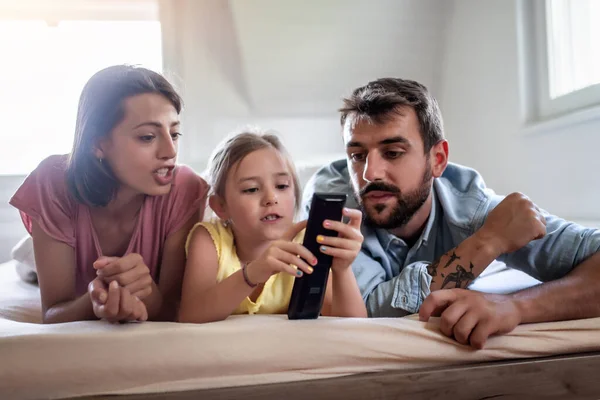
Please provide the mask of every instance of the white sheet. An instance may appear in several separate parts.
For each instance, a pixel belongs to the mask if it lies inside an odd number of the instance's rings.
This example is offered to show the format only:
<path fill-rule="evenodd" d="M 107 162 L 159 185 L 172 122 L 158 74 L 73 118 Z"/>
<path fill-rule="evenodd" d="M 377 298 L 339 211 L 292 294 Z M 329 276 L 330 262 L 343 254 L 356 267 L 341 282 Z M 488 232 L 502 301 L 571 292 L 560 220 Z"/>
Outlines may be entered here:
<path fill-rule="evenodd" d="M 0 264 L 0 399 L 61 398 L 105 394 L 149 393 L 223 387 L 335 377 L 358 373 L 392 370 L 401 370 L 519 358 L 526 358 L 600 350 L 600 318 L 583 320 L 520 326 L 509 335 L 491 338 L 484 350 L 476 351 L 442 335 L 436 319 L 426 325 L 413 317 L 396 319 L 353 319 L 321 318 L 311 321 L 288 321 L 286 316 L 237 316 L 221 322 L 201 325 L 168 323 L 150 323 L 113 325 L 100 321 L 47 325 L 19 322 L 7 319 L 39 320 L 39 293 L 36 287 L 19 281 L 12 267 Z"/>

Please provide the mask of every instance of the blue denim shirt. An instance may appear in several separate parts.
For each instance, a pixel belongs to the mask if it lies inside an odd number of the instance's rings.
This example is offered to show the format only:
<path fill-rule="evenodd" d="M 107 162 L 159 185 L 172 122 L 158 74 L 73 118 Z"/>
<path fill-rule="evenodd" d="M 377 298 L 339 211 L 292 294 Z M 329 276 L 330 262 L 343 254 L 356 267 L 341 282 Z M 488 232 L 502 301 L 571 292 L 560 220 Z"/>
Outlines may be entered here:
<path fill-rule="evenodd" d="M 430 293 L 431 276 L 427 273 L 427 266 L 470 236 L 482 226 L 488 214 L 503 198 L 486 187 L 482 178 L 475 170 L 455 164 L 449 163 L 442 177 L 434 179 L 432 210 L 420 238 L 410 247 L 401 239 L 383 229 L 374 229 L 363 225 L 364 242 L 361 251 L 352 266 L 370 317 L 396 317 L 418 312 L 423 301 Z M 542 211 L 547 221 L 547 235 L 542 239 L 533 241 L 518 251 L 503 255 L 498 259 L 508 266 L 522 271 L 543 282 L 561 278 L 588 257 L 600 250 L 600 230 L 585 228 Z M 313 192 L 340 192 L 348 195 L 347 207 L 358 208 L 350 181 L 346 160 L 338 160 L 320 169 L 308 182 L 304 191 L 301 217 L 307 218 Z"/>

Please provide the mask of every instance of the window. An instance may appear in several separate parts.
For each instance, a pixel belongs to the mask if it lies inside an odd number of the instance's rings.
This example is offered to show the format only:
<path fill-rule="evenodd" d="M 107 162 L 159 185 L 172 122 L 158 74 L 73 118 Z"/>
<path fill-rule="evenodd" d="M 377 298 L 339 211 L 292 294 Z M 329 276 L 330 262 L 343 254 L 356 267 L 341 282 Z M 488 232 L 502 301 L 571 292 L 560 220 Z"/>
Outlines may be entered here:
<path fill-rule="evenodd" d="M 2 56 L 0 66 L 0 139 L 3 151 L 0 160 L 0 174 L 26 174 L 35 168 L 40 161 L 49 155 L 68 153 L 72 145 L 78 100 L 82 88 L 91 75 L 105 67 L 116 64 L 138 64 L 160 72 L 162 68 L 161 35 L 160 23 L 156 20 L 141 19 L 133 20 L 130 12 L 125 19 L 97 20 L 98 12 L 95 19 L 75 19 L 55 20 L 49 23 L 43 20 L 0 20 L 0 52 Z"/>
<path fill-rule="evenodd" d="M 549 0 L 546 13 L 548 30 L 547 37 L 550 94 L 550 98 L 556 98 L 593 85 L 600 84 L 600 2 L 596 0 Z"/>
<path fill-rule="evenodd" d="M 537 53 L 538 116 L 539 120 L 548 119 L 600 104 L 600 0 L 545 0 L 537 3 L 536 15 L 537 29 Z"/>

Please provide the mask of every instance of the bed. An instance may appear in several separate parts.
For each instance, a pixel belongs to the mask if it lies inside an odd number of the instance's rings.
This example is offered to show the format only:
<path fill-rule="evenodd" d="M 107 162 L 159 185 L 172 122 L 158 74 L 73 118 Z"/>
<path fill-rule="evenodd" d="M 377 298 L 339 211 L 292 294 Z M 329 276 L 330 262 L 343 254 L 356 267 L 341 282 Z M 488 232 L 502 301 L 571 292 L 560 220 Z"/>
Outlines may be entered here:
<path fill-rule="evenodd" d="M 126 399 L 202 399 L 327 398 L 339 399 L 390 398 L 431 399 L 438 398 L 600 398 L 600 383 L 596 377 L 600 367 L 600 318 L 565 322 L 524 325 L 507 335 L 490 339 L 485 349 L 476 351 L 439 334 L 437 319 L 424 324 L 412 316 L 398 319 L 354 319 L 320 318 L 314 321 L 288 321 L 285 316 L 232 317 L 222 322 L 201 325 L 166 323 L 149 323 L 114 325 L 98 321 L 48 325 L 40 325 L 39 289 L 18 279 L 13 263 L 0 264 L 0 399 L 72 398 L 114 399 L 114 394 Z"/>

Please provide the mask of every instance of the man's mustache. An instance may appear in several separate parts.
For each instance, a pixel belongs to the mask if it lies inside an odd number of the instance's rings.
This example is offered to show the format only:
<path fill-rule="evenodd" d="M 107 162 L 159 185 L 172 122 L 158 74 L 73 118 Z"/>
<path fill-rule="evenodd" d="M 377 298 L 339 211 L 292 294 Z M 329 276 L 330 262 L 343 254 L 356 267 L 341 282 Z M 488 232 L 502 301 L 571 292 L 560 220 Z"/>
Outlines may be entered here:
<path fill-rule="evenodd" d="M 359 192 L 361 198 L 370 192 L 375 191 L 380 191 L 389 192 L 395 194 L 401 194 L 400 189 L 392 185 L 381 182 L 373 182 L 362 188 Z"/>

